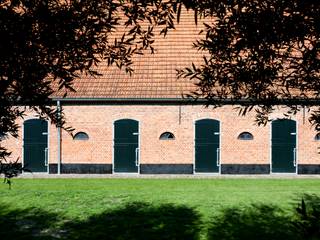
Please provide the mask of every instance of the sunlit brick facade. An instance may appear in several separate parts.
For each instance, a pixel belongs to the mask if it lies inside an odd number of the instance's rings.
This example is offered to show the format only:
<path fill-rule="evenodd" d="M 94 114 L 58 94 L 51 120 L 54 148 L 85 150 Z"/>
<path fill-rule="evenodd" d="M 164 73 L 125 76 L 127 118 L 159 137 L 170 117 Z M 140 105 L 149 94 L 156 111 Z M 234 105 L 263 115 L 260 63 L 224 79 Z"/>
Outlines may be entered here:
<path fill-rule="evenodd" d="M 268 174 L 272 172 L 271 139 L 271 124 L 264 126 L 256 126 L 254 114 L 250 113 L 245 116 L 239 116 L 232 106 L 226 106 L 216 109 L 206 108 L 200 105 L 168 104 L 146 104 L 126 105 L 106 104 L 100 105 L 79 103 L 75 105 L 68 105 L 63 107 L 69 125 L 75 128 L 75 132 L 86 132 L 90 138 L 84 141 L 74 140 L 70 134 L 62 130 L 61 143 L 61 173 L 112 173 L 114 157 L 114 121 L 121 119 L 133 119 L 139 121 L 139 168 L 138 173 L 181 173 L 190 174 L 195 173 L 195 121 L 202 119 L 215 119 L 220 121 L 220 154 L 219 158 L 220 164 L 219 171 L 213 173 L 218 174 Z M 319 152 L 320 142 L 315 139 L 316 133 L 308 121 L 305 114 L 302 110 L 294 117 L 297 124 L 297 149 L 296 153 L 297 171 L 300 174 L 320 173 L 320 167 Z M 49 150 L 49 163 L 48 172 L 56 173 L 58 160 L 57 145 L 58 147 L 57 129 L 54 125 L 50 125 L 48 146 Z M 7 139 L 7 146 L 13 151 L 12 160 L 19 157 L 23 162 L 23 131 L 19 139 Z M 164 132 L 171 132 L 175 135 L 175 140 L 159 140 L 160 135 Z M 237 138 L 241 132 L 250 132 L 253 136 L 253 140 L 242 140 Z M 282 112 L 274 113 L 271 118 L 283 118 Z M 31 112 L 26 119 L 33 117 Z"/>
<path fill-rule="evenodd" d="M 34 114 L 28 112 L 25 123 L 19 118 L 20 135 L 18 139 L 10 138 L 4 141 L 4 145 L 13 152 L 10 160 L 19 159 L 24 166 L 27 158 L 33 164 L 38 164 L 36 170 L 41 172 L 58 173 L 102 173 L 133 172 L 139 174 L 159 174 L 163 173 L 190 174 L 198 173 L 227 174 L 269 174 L 274 172 L 308 174 L 320 174 L 320 141 L 315 138 L 316 133 L 308 121 L 308 114 L 304 111 L 299 112 L 290 123 L 296 127 L 283 133 L 294 143 L 287 145 L 285 137 L 282 143 L 272 142 L 272 123 L 259 127 L 255 123 L 254 112 L 250 112 L 245 116 L 239 116 L 234 107 L 227 105 L 216 109 L 206 108 L 200 103 L 188 102 L 182 97 L 197 89 L 194 83 L 186 79 L 177 79 L 176 70 L 189 66 L 193 62 L 201 65 L 203 53 L 193 48 L 191 44 L 202 36 L 198 34 L 202 27 L 201 23 L 195 25 L 192 13 L 182 13 L 180 24 L 174 30 L 169 32 L 166 38 L 158 37 L 155 43 L 155 54 L 145 53 L 144 55 L 135 57 L 133 68 L 134 72 L 131 76 L 113 66 L 108 66 L 103 62 L 95 69 L 103 75 L 95 78 L 88 76 L 84 76 L 74 81 L 75 92 L 69 92 L 66 98 L 63 97 L 64 92 L 58 92 L 52 97 L 53 105 L 60 103 L 69 126 L 76 128 L 74 133 L 83 132 L 89 137 L 85 140 L 77 140 L 65 131 L 61 130 L 61 138 L 59 138 L 57 128 L 49 123 L 49 131 L 40 132 L 39 137 L 48 136 L 44 146 L 40 150 L 36 139 L 27 138 L 23 128 L 36 126 L 36 121 L 27 121 L 38 117 Z M 119 128 L 119 143 L 117 139 L 115 127 L 118 120 L 125 120 L 121 126 L 134 125 L 139 129 L 132 131 L 128 143 L 120 136 L 127 127 Z M 160 140 L 160 135 L 165 132 L 174 134 L 174 139 Z M 117 168 L 117 159 L 132 165 L 128 170 L 124 167 Z M 282 108 L 271 115 L 269 119 L 283 118 Z M 253 139 L 239 139 L 239 135 L 244 132 L 252 134 Z M 197 163 L 203 161 L 204 167 L 197 169 Z M 205 128 L 216 130 L 206 133 Z M 201 131 L 196 129 L 198 125 L 203 127 Z M 281 165 L 275 167 L 277 160 Z"/>

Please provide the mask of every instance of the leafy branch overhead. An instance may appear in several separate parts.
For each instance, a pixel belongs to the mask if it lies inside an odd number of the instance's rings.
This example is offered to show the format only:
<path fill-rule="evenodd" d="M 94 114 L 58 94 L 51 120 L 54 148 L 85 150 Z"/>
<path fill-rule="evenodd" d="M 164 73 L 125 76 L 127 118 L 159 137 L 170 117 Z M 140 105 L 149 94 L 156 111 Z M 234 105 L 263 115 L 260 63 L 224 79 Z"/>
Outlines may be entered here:
<path fill-rule="evenodd" d="M 73 80 L 83 74 L 100 75 L 94 68 L 100 61 L 105 61 L 110 65 L 114 64 L 131 74 L 132 57 L 137 54 L 142 54 L 146 51 L 153 52 L 154 32 L 154 26 L 160 26 L 159 34 L 165 35 L 169 30 L 174 28 L 174 3 L 170 1 L 153 0 L 149 1 L 125 0 L 120 1 L 108 0 L 49 0 L 45 1 L 39 0 L 0 0 L 0 98 L 0 135 L 17 137 L 19 125 L 15 122 L 18 118 L 23 118 L 27 111 L 32 110 L 38 113 L 41 118 L 49 118 L 54 125 L 58 123 L 68 131 L 73 129 L 66 126 L 63 115 L 58 115 L 50 100 L 52 93 L 57 90 L 66 92 L 72 90 Z M 2 147 L 0 159 L 4 159 L 10 154 Z M 116 30 L 119 26 L 126 31 L 119 37 Z"/>
<path fill-rule="evenodd" d="M 203 38 L 193 45 L 205 54 L 202 66 L 194 66 L 178 71 L 179 77 L 187 77 L 197 82 L 198 90 L 191 95 L 196 98 L 206 98 L 208 105 L 220 105 L 226 98 L 233 104 L 240 103 L 244 105 L 244 109 L 250 110 L 253 106 L 260 106 L 256 110 L 261 119 L 260 123 L 266 123 L 274 105 L 286 105 L 294 109 L 298 105 L 310 106 L 319 104 L 320 84 L 319 86 L 320 70 L 320 2 L 316 0 L 254 0 L 250 1 L 228 0 L 213 1 L 207 0 L 203 1 L 192 1 L 191 7 L 197 10 L 198 16 L 206 18 Z M 319 127 L 319 118 L 317 112 L 312 112 L 310 120 Z M 288 115 L 290 111 L 294 114 L 296 110 L 289 110 Z"/>

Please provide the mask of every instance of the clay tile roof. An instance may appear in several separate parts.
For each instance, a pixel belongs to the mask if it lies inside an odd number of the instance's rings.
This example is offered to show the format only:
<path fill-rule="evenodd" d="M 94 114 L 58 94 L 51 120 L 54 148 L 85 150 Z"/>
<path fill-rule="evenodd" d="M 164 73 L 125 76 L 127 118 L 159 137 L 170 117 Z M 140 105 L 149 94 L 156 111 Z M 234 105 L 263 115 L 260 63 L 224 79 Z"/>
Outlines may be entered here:
<path fill-rule="evenodd" d="M 133 72 L 131 76 L 123 70 L 120 70 L 114 66 L 108 67 L 106 63 L 102 62 L 97 67 L 102 76 L 96 77 L 84 76 L 75 80 L 73 86 L 76 92 L 69 92 L 66 98 L 96 98 L 119 99 L 171 99 L 182 98 L 182 95 L 190 93 L 195 90 L 195 86 L 190 80 L 184 79 L 177 79 L 176 73 L 176 69 L 179 69 L 190 66 L 192 62 L 199 63 L 202 59 L 203 53 L 192 47 L 192 43 L 199 38 L 199 32 L 203 26 L 202 24 L 195 25 L 193 13 L 184 12 L 181 16 L 180 23 L 176 25 L 176 29 L 169 31 L 166 37 L 158 36 L 154 44 L 155 54 L 147 53 L 134 57 Z M 52 97 L 57 98 L 62 97 L 62 93 L 57 93 Z"/>

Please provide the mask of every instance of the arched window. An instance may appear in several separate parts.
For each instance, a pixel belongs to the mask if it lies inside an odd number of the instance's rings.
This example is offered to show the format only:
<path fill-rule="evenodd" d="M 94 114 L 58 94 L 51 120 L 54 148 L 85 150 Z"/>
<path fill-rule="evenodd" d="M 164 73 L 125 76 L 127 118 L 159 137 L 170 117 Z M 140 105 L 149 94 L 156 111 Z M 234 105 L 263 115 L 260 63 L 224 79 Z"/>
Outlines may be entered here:
<path fill-rule="evenodd" d="M 79 132 L 75 134 L 73 138 L 75 140 L 89 140 L 89 137 L 87 133 L 83 132 Z"/>
<path fill-rule="evenodd" d="M 317 133 L 315 136 L 314 140 L 319 141 L 320 141 L 320 133 Z"/>
<path fill-rule="evenodd" d="M 239 134 L 238 139 L 241 140 L 253 140 L 253 135 L 251 133 L 247 132 L 243 132 Z"/>
<path fill-rule="evenodd" d="M 174 134 L 170 132 L 165 132 L 161 134 L 159 139 L 162 140 L 174 140 L 175 138 Z"/>

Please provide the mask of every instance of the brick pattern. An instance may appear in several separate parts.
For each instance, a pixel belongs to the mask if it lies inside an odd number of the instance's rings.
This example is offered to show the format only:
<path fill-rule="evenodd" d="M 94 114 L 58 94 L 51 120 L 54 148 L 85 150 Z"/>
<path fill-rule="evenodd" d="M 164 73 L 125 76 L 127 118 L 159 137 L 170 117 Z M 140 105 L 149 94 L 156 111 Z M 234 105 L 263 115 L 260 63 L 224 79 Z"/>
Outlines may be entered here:
<path fill-rule="evenodd" d="M 133 106 L 123 105 L 108 105 L 102 106 L 89 105 L 85 106 L 65 106 L 64 110 L 69 123 L 78 131 L 83 131 L 88 133 L 90 139 L 86 141 L 75 141 L 67 132 L 62 132 L 62 162 L 68 164 L 74 163 L 101 164 L 112 164 L 113 146 L 113 122 L 118 119 L 129 118 L 138 120 L 140 125 L 140 164 L 193 164 L 194 158 L 194 122 L 199 119 L 207 118 L 218 119 L 221 123 L 221 164 L 270 164 L 270 148 L 271 126 L 259 127 L 254 124 L 254 116 L 250 113 L 245 117 L 238 116 L 237 112 L 230 106 L 225 106 L 214 110 L 200 106 L 183 105 L 180 110 L 178 105 L 137 105 Z M 320 164 L 319 152 L 320 142 L 314 140 L 315 132 L 305 116 L 305 122 L 302 111 L 294 117 L 298 124 L 298 164 Z M 49 142 L 50 156 L 50 163 L 57 163 L 57 129 L 51 125 Z M 13 151 L 12 159 L 21 158 L 22 150 L 22 131 L 19 139 L 9 139 L 3 143 Z M 238 135 L 244 131 L 251 132 L 255 138 L 251 141 L 245 141 L 237 139 Z M 159 140 L 159 136 L 166 131 L 171 131 L 175 136 L 175 140 Z M 283 117 L 280 111 L 273 113 L 271 117 Z"/>
<path fill-rule="evenodd" d="M 197 26 L 194 23 L 194 13 L 183 11 L 180 21 L 175 30 L 170 30 L 165 38 L 159 35 L 160 29 L 155 29 L 155 44 L 154 42 L 155 53 L 145 52 L 144 55 L 135 56 L 133 59 L 134 63 L 132 67 L 134 72 L 131 76 L 115 66 L 107 66 L 106 62 L 102 62 L 94 69 L 103 75 L 95 78 L 85 75 L 80 78 L 75 80 L 73 86 L 76 92 L 69 92 L 67 98 L 139 98 L 181 98 L 183 94 L 188 94 L 195 89 L 195 85 L 189 79 L 177 79 L 176 74 L 176 69 L 180 69 L 191 66 L 192 62 L 199 65 L 201 64 L 204 53 L 199 51 L 192 46 L 193 42 L 200 38 L 199 33 L 203 26 L 200 21 Z M 62 97 L 65 92 L 56 92 L 53 97 Z M 123 30 L 119 27 L 115 33 L 121 37 Z"/>
<path fill-rule="evenodd" d="M 221 124 L 221 164 L 234 164 L 269 165 L 271 161 L 270 155 L 271 143 L 271 126 L 259 127 L 254 124 L 254 113 L 249 113 L 244 117 L 239 116 L 232 106 L 225 106 L 214 110 L 198 105 L 126 105 L 120 104 L 118 105 L 87 105 L 63 106 L 69 124 L 78 131 L 83 131 L 89 134 L 89 141 L 76 141 L 66 132 L 62 131 L 62 160 L 64 164 L 112 164 L 113 148 L 113 122 L 119 119 L 128 118 L 138 120 L 140 125 L 140 163 L 148 165 L 157 164 L 180 164 L 188 166 L 194 162 L 194 122 L 199 119 L 210 118 L 219 120 Z M 192 47 L 194 40 L 201 38 L 198 34 L 203 26 L 201 23 L 195 25 L 192 13 L 183 12 L 180 23 L 175 30 L 169 32 L 166 38 L 157 37 L 154 47 L 157 51 L 153 55 L 148 53 L 134 58 L 134 72 L 131 76 L 113 66 L 109 67 L 103 62 L 96 68 L 103 76 L 95 78 L 84 76 L 75 80 L 74 85 L 76 92 L 70 92 L 67 98 L 97 98 L 122 99 L 155 99 L 178 98 L 195 90 L 195 86 L 191 81 L 184 79 L 176 79 L 176 69 L 187 67 L 193 62 L 197 65 L 201 64 L 203 54 Z M 308 121 L 308 116 L 300 112 L 294 117 L 298 124 L 298 163 L 306 165 L 320 165 L 320 141 L 313 140 L 316 133 Z M 10 138 L 0 143 L 12 150 L 12 157 L 8 160 L 22 159 L 23 131 L 21 127 L 19 139 Z M 57 130 L 54 125 L 50 125 L 49 150 L 49 163 L 53 164 L 57 163 Z M 246 131 L 252 133 L 255 138 L 251 141 L 244 141 L 237 138 L 240 133 Z M 172 132 L 175 136 L 175 140 L 160 141 L 158 136 L 167 131 Z M 283 118 L 282 108 L 272 114 L 271 119 Z M 56 92 L 53 97 L 62 97 L 63 92 Z M 31 111 L 25 119 L 36 117 Z M 20 118 L 17 123 L 22 126 L 23 122 Z M 116 34 L 120 34 L 122 29 L 118 29 Z"/>

